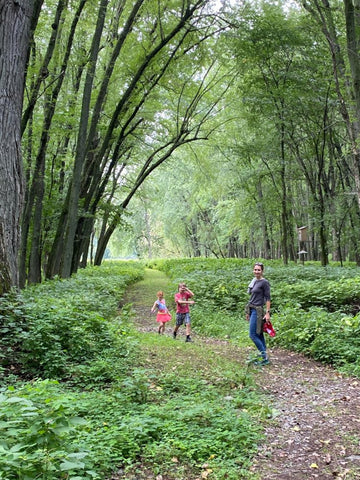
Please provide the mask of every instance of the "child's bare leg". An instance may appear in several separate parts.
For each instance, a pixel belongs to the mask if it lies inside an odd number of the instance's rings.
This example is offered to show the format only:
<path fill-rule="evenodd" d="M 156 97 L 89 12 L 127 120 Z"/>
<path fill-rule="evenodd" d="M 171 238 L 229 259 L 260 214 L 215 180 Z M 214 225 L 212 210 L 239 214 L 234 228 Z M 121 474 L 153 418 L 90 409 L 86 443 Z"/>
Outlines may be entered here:
<path fill-rule="evenodd" d="M 179 326 L 177 325 L 175 325 L 175 327 L 173 331 L 173 338 L 175 339 L 177 335 L 177 330 L 178 332 Z"/>

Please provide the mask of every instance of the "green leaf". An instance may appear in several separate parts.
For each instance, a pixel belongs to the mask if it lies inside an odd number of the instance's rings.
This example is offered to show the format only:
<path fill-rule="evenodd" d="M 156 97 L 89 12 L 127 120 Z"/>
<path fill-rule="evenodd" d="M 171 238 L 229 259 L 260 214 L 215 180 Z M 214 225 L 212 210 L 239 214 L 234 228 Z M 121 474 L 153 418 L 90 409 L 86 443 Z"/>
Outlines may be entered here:
<path fill-rule="evenodd" d="M 85 466 L 85 463 L 81 462 L 70 462 L 66 460 L 60 464 L 60 467 L 61 471 L 66 471 L 75 470 L 81 468 L 82 470 Z"/>

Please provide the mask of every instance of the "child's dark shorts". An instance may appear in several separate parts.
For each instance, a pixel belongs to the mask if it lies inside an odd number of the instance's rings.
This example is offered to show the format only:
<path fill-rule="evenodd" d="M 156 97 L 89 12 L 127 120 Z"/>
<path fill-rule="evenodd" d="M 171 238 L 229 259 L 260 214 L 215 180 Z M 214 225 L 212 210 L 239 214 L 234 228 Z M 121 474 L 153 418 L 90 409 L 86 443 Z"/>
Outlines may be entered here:
<path fill-rule="evenodd" d="M 176 313 L 176 325 L 179 326 L 183 325 L 185 322 L 185 326 L 187 324 L 190 324 L 190 314 L 188 313 Z"/>

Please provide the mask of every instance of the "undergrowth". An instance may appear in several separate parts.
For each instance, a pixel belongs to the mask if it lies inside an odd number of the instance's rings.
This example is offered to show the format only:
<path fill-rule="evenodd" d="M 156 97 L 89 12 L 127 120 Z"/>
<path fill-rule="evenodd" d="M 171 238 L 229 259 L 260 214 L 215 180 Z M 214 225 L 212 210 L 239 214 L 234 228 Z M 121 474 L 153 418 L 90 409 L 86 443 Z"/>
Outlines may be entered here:
<path fill-rule="evenodd" d="M 247 479 L 251 460 L 262 437 L 261 421 L 269 416 L 253 386 L 248 369 L 231 360 L 217 359 L 213 352 L 183 343 L 180 348 L 170 337 L 138 334 L 132 326 L 132 305 L 123 305 L 124 289 L 144 276 L 144 265 L 137 263 L 119 263 L 82 271 L 70 280 L 56 280 L 5 297 L 1 303 L 2 363 L 2 386 L 0 390 L 0 419 L 2 430 L 0 445 L 0 478 L 6 480 L 106 479 L 114 475 L 118 478 L 144 478 L 148 469 L 152 475 L 163 474 L 172 479 L 195 478 L 205 475 L 213 479 Z M 153 295 L 154 287 L 141 281 L 141 288 L 146 299 Z"/>
<path fill-rule="evenodd" d="M 162 476 L 172 480 L 206 478 L 213 480 L 254 478 L 249 466 L 262 438 L 262 428 L 272 414 L 254 386 L 246 358 L 231 354 L 231 347 L 251 346 L 244 317 L 247 286 L 252 277 L 252 261 L 202 259 L 153 261 L 147 267 L 162 269 L 170 277 L 167 283 L 162 278 L 161 289 L 166 286 L 168 305 L 173 308 L 171 296 L 177 289 L 177 283 L 184 280 L 195 293 L 196 303 L 190 312 L 196 334 L 229 340 L 211 348 L 209 343 L 187 344 L 154 333 L 140 334 L 134 330 L 132 305 L 123 302 L 126 289 L 134 283 L 138 298 L 150 310 L 161 276 L 145 277 L 145 265 L 140 262 L 114 262 L 83 270 L 69 280 L 58 279 L 27 288 L 20 293 L 12 292 L 0 299 L 0 375 L 0 421 L 2 432 L 0 443 L 0 479 L 42 480 L 129 479 Z M 316 265 L 283 267 L 277 262 L 266 262 L 265 274 L 272 286 L 272 320 L 278 335 L 273 339 L 266 337 L 270 346 L 275 344 L 304 353 L 348 373 L 360 375 L 359 315 L 353 314 L 359 301 L 357 268 L 349 266 L 342 270 L 336 266 L 323 269 Z"/>
<path fill-rule="evenodd" d="M 263 260 L 265 267 L 264 275 L 271 283 L 271 319 L 277 333 L 275 338 L 266 337 L 269 346 L 277 345 L 291 350 L 300 352 L 333 366 L 343 373 L 360 376 L 360 269 L 352 263 L 342 267 L 335 263 L 323 268 L 316 261 L 305 265 L 294 264 L 282 265 L 279 261 Z M 192 310 L 192 317 L 197 329 L 201 334 L 228 338 L 236 342 L 241 341 L 246 334 L 247 325 L 244 321 L 244 308 L 248 300 L 247 287 L 253 275 L 252 271 L 254 260 L 248 259 L 208 259 L 201 258 L 184 260 L 166 259 L 148 261 L 148 267 L 162 270 L 171 278 L 173 287 L 184 278 L 192 290 L 196 292 L 196 305 Z"/>

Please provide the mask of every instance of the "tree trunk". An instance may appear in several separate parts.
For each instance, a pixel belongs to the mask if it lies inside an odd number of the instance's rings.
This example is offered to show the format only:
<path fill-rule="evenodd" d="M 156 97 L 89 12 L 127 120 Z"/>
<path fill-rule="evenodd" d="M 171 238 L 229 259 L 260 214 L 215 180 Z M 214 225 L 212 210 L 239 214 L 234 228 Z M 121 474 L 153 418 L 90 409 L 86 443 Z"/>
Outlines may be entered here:
<path fill-rule="evenodd" d="M 95 255 L 94 264 L 96 266 L 100 266 L 106 249 L 108 243 L 110 239 L 118 224 L 117 220 L 113 220 L 103 236 L 99 239 Z"/>
<path fill-rule="evenodd" d="M 61 277 L 68 278 L 72 272 L 74 245 L 78 219 L 78 207 L 81 184 L 81 177 L 85 160 L 85 149 L 90 109 L 91 94 L 93 85 L 97 59 L 99 51 L 101 36 L 103 31 L 105 18 L 108 2 L 108 0 L 101 0 L 99 8 L 98 19 L 91 48 L 90 57 L 90 62 L 85 81 L 81 115 L 75 160 L 72 179 L 69 201 L 69 213 L 67 217 L 67 221 L 61 267 L 60 272 Z"/>
<path fill-rule="evenodd" d="M 354 138 L 353 145 L 353 170 L 356 188 L 359 207 L 360 209 L 360 149 L 359 145 L 360 123 L 360 66 L 359 47 L 360 41 L 359 26 L 359 17 L 360 11 L 358 1 L 344 0 L 347 38 L 347 53 L 350 65 L 351 71 L 352 90 L 355 101 L 355 119 L 352 123 L 352 129 Z"/>
<path fill-rule="evenodd" d="M 13 286 L 18 286 L 19 282 L 18 267 L 18 257 L 20 242 L 20 220 L 23 203 L 24 190 L 20 141 L 20 127 L 22 106 L 23 102 L 24 78 L 28 49 L 33 2 L 29 0 L 25 0 L 20 3 L 9 0 L 2 0 L 0 7 L 0 43 L 1 47 L 0 62 L 0 237 L 0 294 L 7 292 Z"/>
<path fill-rule="evenodd" d="M 309 11 L 320 25 L 328 43 L 332 58 L 336 91 L 339 103 L 339 109 L 346 127 L 348 136 L 351 146 L 352 168 L 358 203 L 360 209 L 360 149 L 359 144 L 360 122 L 360 93 L 359 89 L 360 81 L 360 59 L 358 54 L 360 37 L 359 34 L 359 8 L 357 4 L 355 8 L 352 0 L 344 0 L 347 43 L 347 55 L 349 60 L 351 71 L 350 79 L 345 67 L 345 62 L 338 37 L 338 32 L 333 17 L 333 10 L 328 0 L 303 0 L 304 8 Z"/>
<path fill-rule="evenodd" d="M 30 283 L 36 283 L 41 282 L 42 245 L 40 244 L 42 227 L 42 218 L 43 200 L 45 188 L 44 176 L 45 172 L 46 154 L 49 141 L 49 134 L 58 98 L 63 82 L 66 70 L 68 66 L 68 62 L 78 21 L 86 0 L 82 0 L 77 10 L 72 23 L 64 55 L 60 69 L 60 73 L 54 85 L 52 92 L 46 98 L 43 126 L 42 128 L 41 139 L 37 156 L 36 163 L 31 186 L 27 195 L 27 200 L 22 223 L 22 227 L 23 231 L 20 261 L 22 285 L 24 286 L 27 276 Z M 65 1 L 59 3 L 53 25 L 53 32 L 49 42 L 46 56 L 41 71 L 46 70 L 49 63 L 53 55 L 59 22 L 60 22 L 62 12 L 65 7 Z M 30 231 L 32 215 L 33 215 L 33 231 L 30 249 L 29 273 L 26 276 L 26 264 L 28 237 L 28 232 Z M 32 97 L 37 97 L 39 89 L 43 79 L 40 73 L 36 79 Z M 26 126 L 27 118 L 27 114 L 31 114 L 34 106 L 31 99 L 23 117 L 22 123 Z"/>
<path fill-rule="evenodd" d="M 288 223 L 289 214 L 288 209 L 288 193 L 286 173 L 285 145 L 284 142 L 284 126 L 282 123 L 281 128 L 281 166 L 280 170 L 281 194 L 281 233 L 282 255 L 284 264 L 287 265 L 289 261 L 288 238 L 289 238 Z"/>
<path fill-rule="evenodd" d="M 261 180 L 259 179 L 257 186 L 257 190 L 258 212 L 260 219 L 262 235 L 263 245 L 264 252 L 262 256 L 266 259 L 270 258 L 270 241 L 268 233 L 268 229 L 266 215 L 266 210 L 264 207 L 264 198 L 262 188 Z"/>
<path fill-rule="evenodd" d="M 40 71 L 32 86 L 32 90 L 30 94 L 30 99 L 22 117 L 21 126 L 21 135 L 25 130 L 26 126 L 34 109 L 36 103 L 39 96 L 39 92 L 42 84 L 49 74 L 48 67 L 53 55 L 55 47 L 59 24 L 63 10 L 67 7 L 64 0 L 59 0 L 58 3 L 55 18 L 52 27 L 51 35 L 49 41 L 47 51 L 45 55 L 44 60 L 41 66 Z"/>

